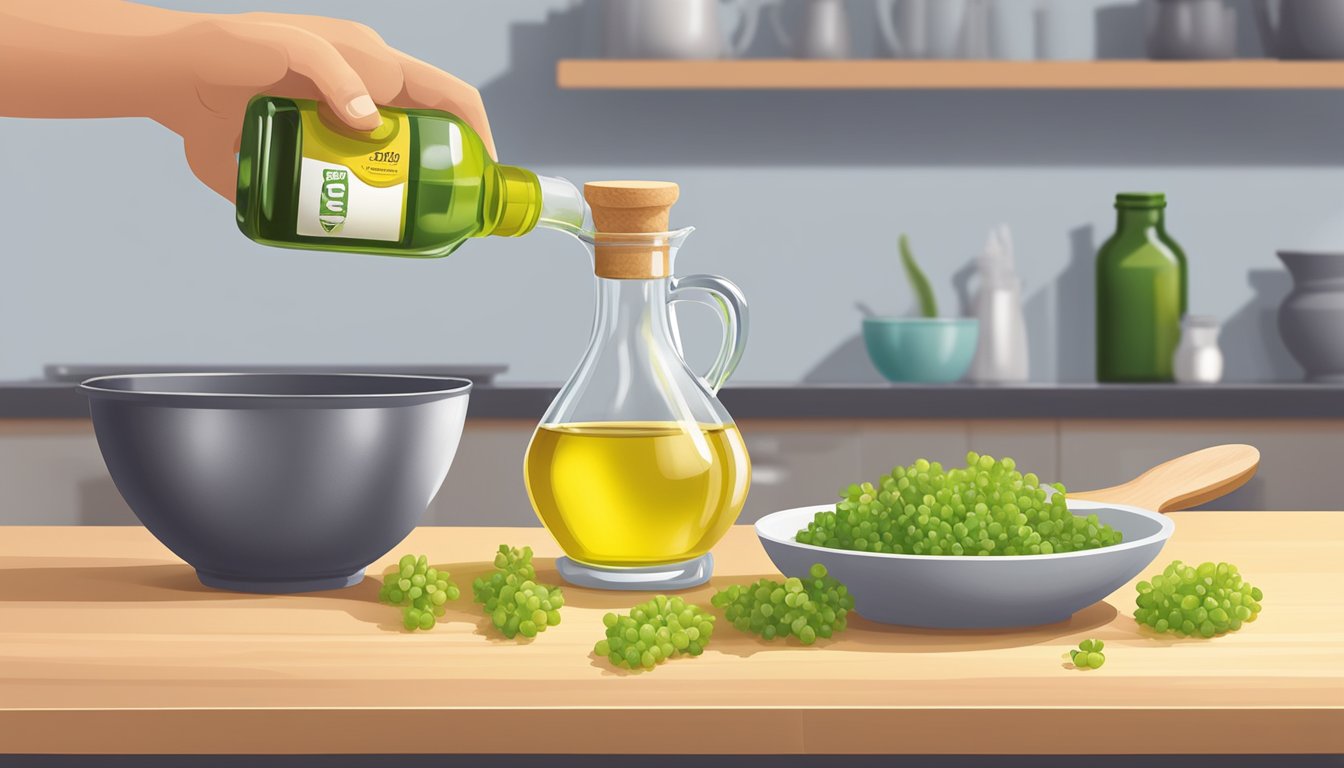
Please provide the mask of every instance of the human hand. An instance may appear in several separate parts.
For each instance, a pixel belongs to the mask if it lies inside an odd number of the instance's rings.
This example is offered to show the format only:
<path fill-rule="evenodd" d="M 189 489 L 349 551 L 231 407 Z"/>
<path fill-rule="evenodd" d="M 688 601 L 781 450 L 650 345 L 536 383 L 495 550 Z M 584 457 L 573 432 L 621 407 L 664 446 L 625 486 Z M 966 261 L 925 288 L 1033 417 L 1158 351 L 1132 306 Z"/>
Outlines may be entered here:
<path fill-rule="evenodd" d="M 0 114 L 30 117 L 150 117 L 183 137 L 187 161 L 198 179 L 230 201 L 234 200 L 242 119 L 248 101 L 259 93 L 323 101 L 335 116 L 356 130 L 371 130 L 381 122 L 374 104 L 444 110 L 463 118 L 478 132 L 493 157 L 496 150 L 480 95 L 473 87 L 447 73 L 390 47 L 369 27 L 349 21 L 319 17 L 268 13 L 210 14 L 173 11 L 114 0 L 10 0 L 0 5 Z"/>
<path fill-rule="evenodd" d="M 258 92 L 324 101 L 335 116 L 356 130 L 372 130 L 381 123 L 375 104 L 449 111 L 468 122 L 480 135 L 493 157 L 496 151 L 478 90 L 453 76 L 388 46 L 377 33 L 362 24 L 336 19 L 283 14 L 249 13 L 236 15 L 200 15 L 164 39 L 157 55 L 163 57 L 164 65 L 174 71 L 152 118 L 182 136 L 188 165 L 202 182 L 232 202 L 234 198 L 242 119 L 247 103 Z"/>

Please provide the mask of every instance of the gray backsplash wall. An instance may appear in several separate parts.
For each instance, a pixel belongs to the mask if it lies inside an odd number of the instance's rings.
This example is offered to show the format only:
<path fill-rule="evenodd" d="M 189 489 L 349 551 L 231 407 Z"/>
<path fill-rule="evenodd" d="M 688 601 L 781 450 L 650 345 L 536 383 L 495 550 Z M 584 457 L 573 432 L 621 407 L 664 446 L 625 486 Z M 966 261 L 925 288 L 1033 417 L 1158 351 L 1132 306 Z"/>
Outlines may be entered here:
<path fill-rule="evenodd" d="M 255 8 L 358 18 L 394 44 L 481 87 L 504 160 L 575 180 L 640 177 L 676 180 L 683 186 L 673 223 L 699 227 L 679 259 L 679 272 L 713 271 L 738 280 L 752 305 L 752 336 L 738 378 L 755 381 L 866 381 L 874 377 L 858 340 L 857 300 L 889 312 L 905 312 L 911 302 L 895 256 L 896 235 L 907 231 L 948 309 L 957 307 L 951 277 L 979 252 L 989 227 L 1001 221 L 1013 225 L 1031 335 L 1034 379 L 1082 380 L 1091 377 L 1092 258 L 1113 226 L 1111 200 L 1117 190 L 1162 190 L 1170 196 L 1169 229 L 1190 255 L 1191 311 L 1222 318 L 1230 380 L 1294 378 L 1299 374 L 1278 343 L 1272 312 L 1288 286 L 1274 248 L 1344 246 L 1344 94 L 1336 92 L 1113 93 L 1095 92 L 581 92 L 555 89 L 554 59 L 592 49 L 592 27 L 583 9 L 558 0 L 384 2 L 256 0 Z M 2 121 L 0 217 L 5 268 L 0 313 L 0 378 L 33 377 L 45 362 L 263 363 L 508 362 L 512 382 L 564 380 L 584 348 L 590 323 L 592 278 L 580 246 L 557 233 L 471 243 L 445 261 L 419 261 L 275 250 L 252 244 L 236 231 L 230 207 L 190 177 L 176 136 L 147 121 Z M 1101 42 L 1106 54 L 1135 53 L 1137 22 L 1130 5 L 1112 3 L 1103 12 L 1117 32 Z M 709 358 L 713 317 L 683 312 L 697 361 Z M 858 42 L 866 49 L 868 3 L 851 2 Z M 237 10 L 221 1 L 172 3 L 176 8 Z"/>

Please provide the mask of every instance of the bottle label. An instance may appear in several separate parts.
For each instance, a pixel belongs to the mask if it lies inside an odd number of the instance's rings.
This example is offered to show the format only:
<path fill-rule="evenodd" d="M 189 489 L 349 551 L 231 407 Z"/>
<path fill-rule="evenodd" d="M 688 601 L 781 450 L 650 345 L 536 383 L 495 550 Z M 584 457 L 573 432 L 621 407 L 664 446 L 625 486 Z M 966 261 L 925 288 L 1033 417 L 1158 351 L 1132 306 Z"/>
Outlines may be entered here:
<path fill-rule="evenodd" d="M 361 239 L 398 243 L 403 237 L 410 164 L 410 129 L 408 115 L 384 110 L 382 127 L 365 137 L 348 136 L 329 128 L 310 103 L 301 107 L 302 141 L 296 233 L 304 236 Z"/>
<path fill-rule="evenodd" d="M 347 170 L 330 170 L 324 170 L 319 212 L 319 222 L 324 232 L 331 233 L 343 227 L 348 207 L 349 174 Z"/>

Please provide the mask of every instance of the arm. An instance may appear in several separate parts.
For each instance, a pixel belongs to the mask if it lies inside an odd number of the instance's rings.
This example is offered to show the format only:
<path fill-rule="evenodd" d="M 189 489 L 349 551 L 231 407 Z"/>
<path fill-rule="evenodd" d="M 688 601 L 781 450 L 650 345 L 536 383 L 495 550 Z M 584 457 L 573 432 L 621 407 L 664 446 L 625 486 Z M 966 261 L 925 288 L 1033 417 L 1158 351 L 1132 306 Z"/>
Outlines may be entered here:
<path fill-rule="evenodd" d="M 16 2 L 0 5 L 0 110 L 5 116 L 71 118 L 149 116 L 154 106 L 153 97 L 163 86 L 167 73 L 145 53 L 166 37 L 178 31 L 187 23 L 184 14 L 117 2 L 98 0 L 73 0 L 69 2 Z"/>
<path fill-rule="evenodd" d="M 182 136 L 189 165 L 201 180 L 228 200 L 233 200 L 242 113 L 253 94 L 262 93 L 324 100 L 338 117 L 357 130 L 370 130 L 379 124 L 375 104 L 446 110 L 463 118 L 477 130 L 494 156 L 494 144 L 479 93 L 465 82 L 388 46 L 373 30 L 354 22 L 316 17 L 254 13 L 230 15 L 199 14 L 152 8 L 118 0 L 12 0 L 0 6 L 0 115 L 22 117 L 83 118 L 92 117 L 149 117 Z"/>

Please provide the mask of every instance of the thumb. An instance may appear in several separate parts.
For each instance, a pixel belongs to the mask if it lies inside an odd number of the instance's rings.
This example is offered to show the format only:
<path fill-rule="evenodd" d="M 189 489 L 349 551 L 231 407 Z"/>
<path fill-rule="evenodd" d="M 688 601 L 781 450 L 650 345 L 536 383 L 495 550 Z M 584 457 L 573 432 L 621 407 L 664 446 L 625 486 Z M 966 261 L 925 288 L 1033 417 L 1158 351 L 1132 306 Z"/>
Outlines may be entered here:
<path fill-rule="evenodd" d="M 184 147 L 188 165 L 199 180 L 231 203 L 235 201 L 237 182 L 237 162 L 231 141 L 226 138 L 215 140 L 208 138 L 190 138 L 185 141 Z"/>

